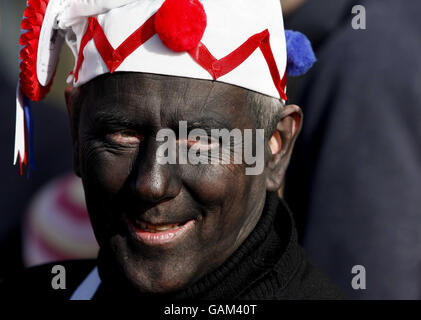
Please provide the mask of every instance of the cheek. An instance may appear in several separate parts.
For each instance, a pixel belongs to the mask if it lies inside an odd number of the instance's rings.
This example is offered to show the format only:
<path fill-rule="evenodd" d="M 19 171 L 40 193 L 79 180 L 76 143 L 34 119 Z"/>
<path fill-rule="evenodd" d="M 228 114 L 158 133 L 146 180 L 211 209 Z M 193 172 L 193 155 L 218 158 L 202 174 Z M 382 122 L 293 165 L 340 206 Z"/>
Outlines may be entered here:
<path fill-rule="evenodd" d="M 210 236 L 220 240 L 224 238 L 229 242 L 242 228 L 246 220 L 249 213 L 253 212 L 256 204 L 256 198 L 264 196 L 264 188 L 260 176 L 249 176 L 245 175 L 245 167 L 241 165 L 209 165 L 201 168 L 195 167 L 183 173 L 183 180 L 193 197 L 202 207 L 205 213 L 204 220 L 202 227 L 202 235 L 205 240 L 209 240 Z"/>
<path fill-rule="evenodd" d="M 190 180 L 185 177 L 184 181 L 195 199 L 202 207 L 204 214 L 197 233 L 197 242 L 192 243 L 198 256 L 198 263 L 202 263 L 204 268 L 209 267 L 211 262 L 214 268 L 222 263 L 237 249 L 239 245 L 251 231 L 261 204 L 257 199 L 264 198 L 264 190 L 261 177 L 246 176 L 244 172 L 244 166 L 216 166 L 198 169 L 195 174 L 189 173 Z"/>
<path fill-rule="evenodd" d="M 92 148 L 87 150 L 87 152 L 82 153 L 81 161 L 83 165 L 82 174 L 87 194 L 87 198 L 92 195 L 99 195 L 106 198 L 101 199 L 106 200 L 119 192 L 125 183 L 131 171 L 134 154 L 129 152 L 125 153 L 117 153 L 101 148 Z"/>
<path fill-rule="evenodd" d="M 207 207 L 212 207 L 212 205 L 219 207 L 231 198 L 235 194 L 241 193 L 246 184 L 246 178 L 244 175 L 244 167 L 240 165 L 203 165 L 193 166 L 194 165 L 185 167 L 186 170 L 182 170 L 182 179 L 185 185 L 193 195 L 197 202 L 204 204 Z"/>
<path fill-rule="evenodd" d="M 117 216 L 115 213 L 117 208 L 114 199 L 125 183 L 130 172 L 132 157 L 127 154 L 124 155 L 112 153 L 107 150 L 99 148 L 85 148 L 86 152 L 81 154 L 82 172 L 82 179 L 84 186 L 87 207 L 95 235 L 100 246 L 105 246 L 110 237 L 110 233 L 115 232 L 115 226 L 118 221 Z"/>

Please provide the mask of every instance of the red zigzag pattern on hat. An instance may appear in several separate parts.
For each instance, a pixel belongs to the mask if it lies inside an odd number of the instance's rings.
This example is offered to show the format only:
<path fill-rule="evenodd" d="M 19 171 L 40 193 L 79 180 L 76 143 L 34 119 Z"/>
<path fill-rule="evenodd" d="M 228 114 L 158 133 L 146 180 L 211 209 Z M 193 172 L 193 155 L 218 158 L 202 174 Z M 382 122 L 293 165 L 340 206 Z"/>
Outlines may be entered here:
<path fill-rule="evenodd" d="M 268 65 L 274 84 L 283 100 L 288 100 L 285 93 L 286 81 L 286 71 L 281 79 L 273 54 L 270 44 L 270 35 L 267 29 L 262 32 L 251 37 L 243 44 L 227 56 L 218 60 L 209 51 L 204 44 L 200 42 L 198 46 L 188 52 L 193 59 L 206 70 L 207 70 L 215 81 L 219 78 L 235 69 L 251 56 L 251 55 L 258 47 L 263 54 Z M 133 33 L 116 49 L 110 44 L 101 26 L 95 17 L 90 17 L 88 23 L 88 27 L 82 39 L 75 73 L 75 80 L 78 81 L 79 72 L 84 59 L 83 51 L 89 41 L 93 39 L 96 47 L 111 74 L 122 64 L 127 57 L 156 34 L 154 25 L 155 15 L 154 15 Z"/>

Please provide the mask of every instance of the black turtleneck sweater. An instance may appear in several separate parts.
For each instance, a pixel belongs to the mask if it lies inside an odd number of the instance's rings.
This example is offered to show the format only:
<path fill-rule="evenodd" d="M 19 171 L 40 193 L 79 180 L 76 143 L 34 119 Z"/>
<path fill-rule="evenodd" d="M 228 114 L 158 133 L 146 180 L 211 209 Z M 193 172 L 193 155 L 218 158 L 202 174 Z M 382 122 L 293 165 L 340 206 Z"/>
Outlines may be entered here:
<path fill-rule="evenodd" d="M 297 235 L 292 216 L 286 204 L 277 197 L 276 193 L 268 193 L 262 216 L 254 230 L 232 256 L 218 268 L 186 289 L 166 296 L 159 296 L 158 299 L 182 300 L 200 299 L 211 300 L 215 299 L 238 300 L 269 300 L 292 299 L 343 299 L 342 294 L 317 268 L 310 263 L 301 247 L 297 244 Z M 97 264 L 95 259 L 85 261 L 72 261 L 58 263 L 66 267 L 67 275 L 66 290 L 55 290 L 51 289 L 51 267 L 57 263 L 40 266 L 28 269 L 18 281 L 9 281 L 0 287 L 0 291 L 10 297 L 16 289 L 20 296 L 24 295 L 31 299 L 38 298 L 68 299 L 83 280 Z M 112 279 L 107 280 L 99 268 L 99 273 L 103 277 L 102 282 L 92 300 L 127 298 L 128 290 L 125 295 L 121 287 L 117 288 Z M 140 296 L 143 301 L 150 297 Z"/>

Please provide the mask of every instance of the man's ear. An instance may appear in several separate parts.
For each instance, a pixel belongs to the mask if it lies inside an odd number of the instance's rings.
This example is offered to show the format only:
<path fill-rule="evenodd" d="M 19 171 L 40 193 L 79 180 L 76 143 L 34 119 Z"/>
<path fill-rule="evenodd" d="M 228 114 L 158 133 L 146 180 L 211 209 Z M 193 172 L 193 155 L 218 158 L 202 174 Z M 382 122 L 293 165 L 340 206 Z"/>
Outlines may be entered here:
<path fill-rule="evenodd" d="M 266 168 L 266 187 L 267 191 L 277 191 L 283 188 L 285 175 L 291 156 L 295 142 L 301 130 L 303 117 L 302 109 L 295 105 L 288 105 L 283 108 L 281 119 L 277 124 L 275 132 L 269 140 L 270 156 Z"/>
<path fill-rule="evenodd" d="M 78 89 L 70 86 L 65 87 L 65 99 L 69 117 L 70 123 L 71 133 L 73 145 L 73 165 L 75 174 L 80 177 L 81 176 L 80 172 L 79 149 L 79 137 L 78 133 L 79 123 L 79 117 L 76 115 L 74 101 L 76 100 L 75 97 L 79 94 Z"/>

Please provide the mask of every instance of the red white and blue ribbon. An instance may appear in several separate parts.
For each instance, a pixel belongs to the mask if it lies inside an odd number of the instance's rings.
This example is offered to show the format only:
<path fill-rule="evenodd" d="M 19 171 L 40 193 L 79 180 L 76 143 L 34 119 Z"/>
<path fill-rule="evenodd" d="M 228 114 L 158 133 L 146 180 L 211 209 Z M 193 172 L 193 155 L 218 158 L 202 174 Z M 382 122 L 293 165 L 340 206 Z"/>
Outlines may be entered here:
<path fill-rule="evenodd" d="M 52 80 L 45 86 L 41 85 L 38 79 L 36 70 L 37 63 L 39 39 L 47 7 L 50 0 L 28 0 L 21 25 L 22 32 L 19 40 L 21 47 L 19 56 L 20 60 L 20 73 L 16 96 L 16 116 L 14 157 L 13 162 L 15 166 L 19 162 L 21 176 L 23 173 L 23 165 L 28 166 L 27 173 L 29 177 L 30 170 L 35 170 L 33 127 L 32 113 L 30 103 L 30 101 L 38 101 L 43 99 L 50 89 Z"/>
<path fill-rule="evenodd" d="M 21 176 L 23 173 L 23 165 L 28 166 L 28 177 L 30 170 L 36 170 L 34 155 L 33 130 L 32 109 L 31 111 L 30 100 L 23 93 L 19 85 L 17 86 L 16 110 L 15 140 L 14 161 L 14 166 L 19 162 Z"/>

